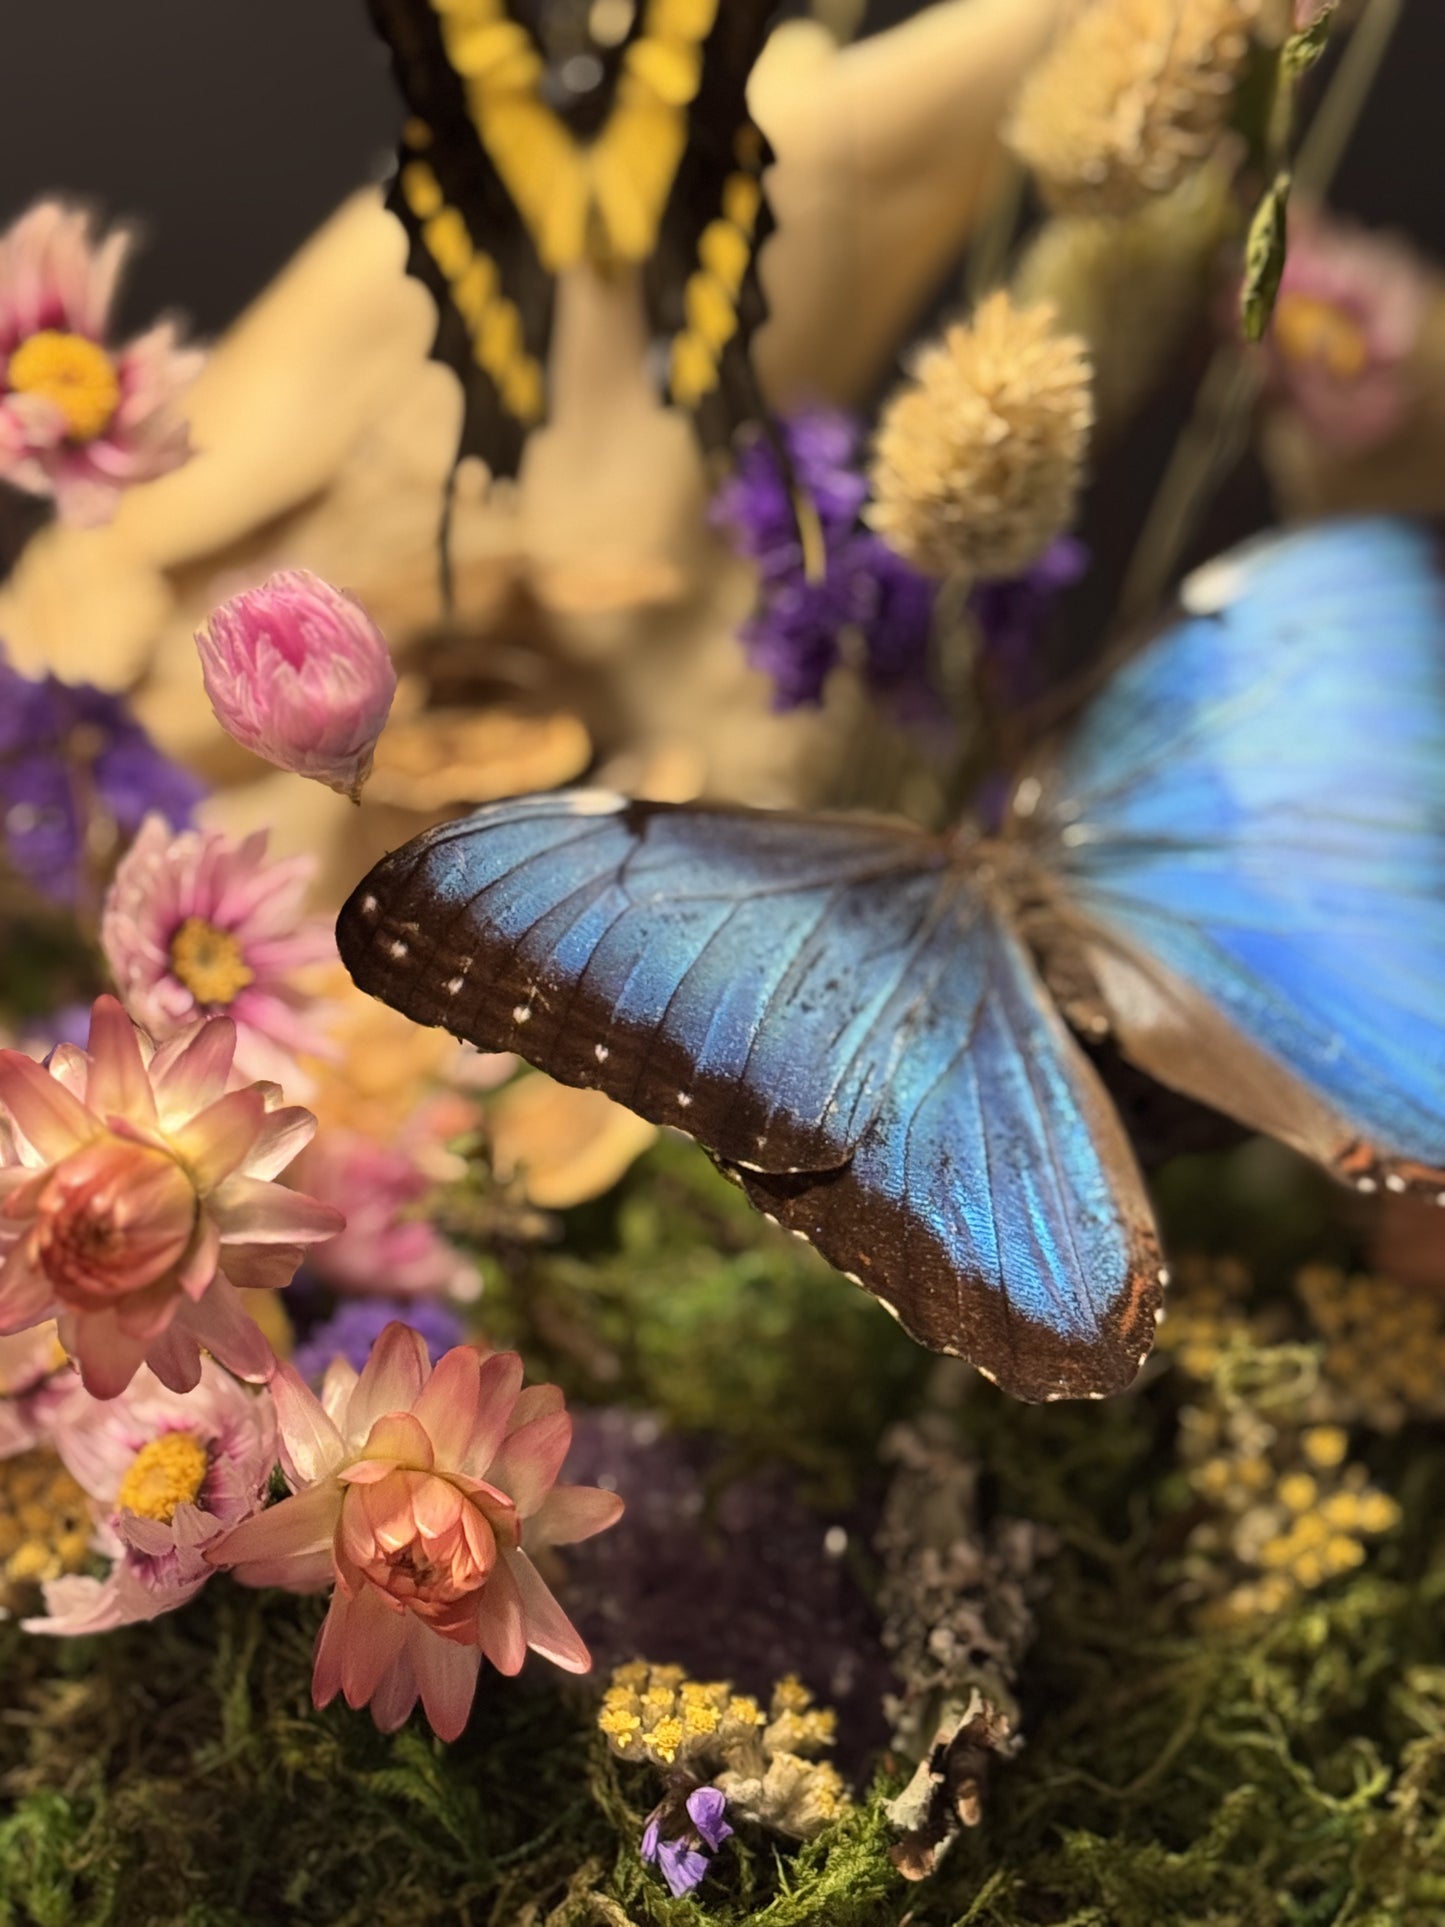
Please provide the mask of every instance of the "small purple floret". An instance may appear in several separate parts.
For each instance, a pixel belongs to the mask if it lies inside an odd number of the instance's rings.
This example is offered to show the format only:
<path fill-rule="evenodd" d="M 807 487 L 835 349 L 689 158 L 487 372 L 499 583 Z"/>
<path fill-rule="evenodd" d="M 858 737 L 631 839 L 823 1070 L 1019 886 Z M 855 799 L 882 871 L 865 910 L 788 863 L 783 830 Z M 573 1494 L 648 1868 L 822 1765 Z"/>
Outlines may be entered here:
<path fill-rule="evenodd" d="M 859 521 L 869 488 L 859 464 L 862 436 L 860 425 L 844 413 L 821 409 L 802 412 L 781 426 L 795 486 L 811 500 L 821 530 L 823 567 L 819 579 L 810 578 L 789 481 L 775 446 L 761 437 L 745 450 L 714 503 L 714 520 L 729 530 L 737 550 L 756 564 L 759 574 L 759 604 L 740 632 L 749 661 L 773 680 L 775 707 L 781 710 L 820 702 L 828 675 L 839 662 L 842 637 L 851 629 L 862 638 L 864 675 L 875 692 L 895 698 L 904 712 L 933 707 L 928 694 L 928 655 L 935 589 Z"/>

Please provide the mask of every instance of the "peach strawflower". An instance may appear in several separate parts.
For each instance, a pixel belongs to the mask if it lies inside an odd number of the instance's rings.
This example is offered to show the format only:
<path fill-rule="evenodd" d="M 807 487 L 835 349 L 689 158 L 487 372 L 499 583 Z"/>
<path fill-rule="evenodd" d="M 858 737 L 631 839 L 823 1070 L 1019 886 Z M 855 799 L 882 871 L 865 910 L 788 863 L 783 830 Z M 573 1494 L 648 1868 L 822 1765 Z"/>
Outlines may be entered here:
<path fill-rule="evenodd" d="M 244 1386 L 205 1358 L 197 1387 L 182 1395 L 168 1388 L 143 1366 L 118 1398 L 98 1401 L 77 1384 L 49 1417 L 50 1443 L 91 1502 L 97 1526 L 93 1548 L 111 1561 L 105 1578 L 69 1574 L 44 1585 L 46 1615 L 25 1620 L 25 1630 L 61 1635 L 87 1634 L 158 1617 L 192 1599 L 212 1574 L 203 1553 L 223 1532 L 262 1507 L 276 1459 L 276 1421 L 269 1390 Z"/>
<path fill-rule="evenodd" d="M 165 322 L 120 348 L 108 340 L 116 286 L 133 238 L 122 229 L 97 242 L 87 212 L 48 200 L 30 209 L 0 239 L 0 478 L 33 494 L 53 496 L 62 520 L 86 526 L 109 521 L 125 487 L 163 475 L 187 461 L 190 451 L 186 423 L 173 414 L 173 405 L 198 372 L 204 358 L 199 350 L 180 348 L 175 324 Z"/>
<path fill-rule="evenodd" d="M 513 1352 L 485 1356 L 466 1344 L 448 1351 L 433 1368 L 421 1335 L 395 1321 L 380 1336 L 361 1374 L 340 1358 L 327 1371 L 320 1402 L 290 1366 L 279 1366 L 272 1381 L 292 1497 L 239 1525 L 206 1555 L 248 1584 L 314 1589 L 335 1580 L 330 1610 L 317 1638 L 312 1697 L 322 1707 L 341 1692 L 353 1710 L 369 1703 L 381 1731 L 396 1731 L 419 1698 L 437 1735 L 454 1740 L 466 1725 L 483 1656 L 506 1675 L 518 1672 L 529 1647 L 569 1672 L 586 1672 L 591 1657 L 532 1561 L 546 1547 L 581 1540 L 611 1525 L 623 1509 L 619 1498 L 598 1488 L 556 1484 L 573 1429 L 558 1388 L 546 1384 L 522 1390 L 522 1363 Z"/>
<path fill-rule="evenodd" d="M 150 815 L 116 872 L 102 911 L 101 943 L 121 998 L 133 1018 L 159 1042 L 205 1015 L 226 1014 L 237 1025 L 236 1072 L 241 1077 L 272 1080 L 305 1095 L 305 1083 L 294 1059 L 297 1053 L 325 1054 L 329 1046 L 319 1030 L 317 1000 L 302 992 L 291 973 L 337 959 L 330 920 L 303 917 L 301 905 L 315 864 L 306 856 L 268 863 L 265 830 L 237 840 L 215 831 L 172 831 L 159 815 Z"/>
<path fill-rule="evenodd" d="M 376 742 L 389 716 L 397 680 L 385 639 L 358 600 L 306 571 L 279 571 L 257 588 L 238 594 L 219 606 L 196 637 L 206 691 L 220 724 L 235 741 L 280 768 L 317 780 L 357 801 L 371 770 Z"/>
<path fill-rule="evenodd" d="M 92 1009 L 88 1050 L 60 1044 L 43 1067 L 17 1050 L 0 1050 L 0 1119 L 8 1125 L 0 1150 L 0 1333 L 15 1333 L 55 1316 L 60 1338 L 93 1396 L 113 1398 L 127 1386 L 144 1360 L 172 1390 L 187 1392 L 199 1382 L 201 1345 L 243 1377 L 264 1378 L 273 1364 L 271 1349 L 237 1297 L 237 1288 L 273 1288 L 288 1284 L 307 1245 L 337 1233 L 344 1222 L 329 1206 L 272 1182 L 310 1138 L 315 1120 L 303 1108 L 278 1106 L 280 1091 L 264 1084 L 228 1091 L 236 1045 L 236 1028 L 228 1017 L 210 1017 L 157 1049 L 111 996 L 102 996 Z"/>

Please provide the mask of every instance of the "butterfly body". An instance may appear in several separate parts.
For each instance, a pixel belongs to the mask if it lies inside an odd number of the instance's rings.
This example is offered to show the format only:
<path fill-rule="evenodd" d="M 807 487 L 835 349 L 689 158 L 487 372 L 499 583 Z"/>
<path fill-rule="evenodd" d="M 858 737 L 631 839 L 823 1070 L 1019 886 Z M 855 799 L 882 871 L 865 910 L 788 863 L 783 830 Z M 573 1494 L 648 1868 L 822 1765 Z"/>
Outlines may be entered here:
<path fill-rule="evenodd" d="M 337 941 L 356 981 L 416 1019 L 501 1050 L 695 1135 L 763 1210 L 881 1298 L 922 1342 L 969 1357 L 1010 1392 L 1032 1399 L 1111 1392 L 1130 1382 L 1151 1341 L 1165 1276 L 1149 1204 L 1124 1128 L 1060 1009 L 1163 1084 L 1289 1141 L 1361 1188 L 1445 1190 L 1445 601 L 1424 539 L 1390 523 L 1358 523 L 1287 539 L 1242 559 L 1219 606 L 1195 611 L 1139 654 L 1019 781 L 1003 837 L 933 836 L 889 820 L 644 804 L 593 791 L 514 799 L 427 834 L 381 863 L 342 911 Z M 1356 645 L 1374 623 L 1391 679 Z"/>
<path fill-rule="evenodd" d="M 771 226 L 761 184 L 770 153 L 745 106 L 746 81 L 765 37 L 773 0 L 605 0 L 586 9 L 562 0 L 370 0 L 410 110 L 390 202 L 409 233 L 409 268 L 430 290 L 439 315 L 434 353 L 460 376 L 466 400 L 460 454 L 479 454 L 494 474 L 515 474 L 527 434 L 545 418 L 556 277 L 577 269 L 635 276 L 651 329 L 663 345 L 663 396 L 692 411 L 705 446 L 725 445 L 740 422 L 760 413 L 747 347 L 764 314 L 755 257 Z"/>

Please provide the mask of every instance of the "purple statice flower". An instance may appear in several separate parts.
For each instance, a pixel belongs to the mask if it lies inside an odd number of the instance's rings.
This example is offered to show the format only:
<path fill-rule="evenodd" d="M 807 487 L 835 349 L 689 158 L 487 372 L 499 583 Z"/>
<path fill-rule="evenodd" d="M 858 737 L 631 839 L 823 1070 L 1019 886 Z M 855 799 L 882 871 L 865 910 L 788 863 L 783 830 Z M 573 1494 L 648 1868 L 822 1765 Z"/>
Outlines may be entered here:
<path fill-rule="evenodd" d="M 680 1897 L 696 1888 L 708 1872 L 712 1855 L 734 1831 L 725 1818 L 726 1802 L 721 1790 L 711 1786 L 694 1788 L 685 1801 L 685 1811 L 690 1824 L 676 1837 L 663 1838 L 661 1830 L 670 1805 L 667 1801 L 650 1817 L 642 1837 L 639 1853 L 645 1862 L 657 1865 L 673 1896 Z"/>
<path fill-rule="evenodd" d="M 861 426 L 838 410 L 805 410 L 781 425 L 791 478 L 774 444 L 761 436 L 745 449 L 714 503 L 713 520 L 729 530 L 738 552 L 756 564 L 759 575 L 759 604 L 740 632 L 750 662 L 773 681 L 775 707 L 783 710 L 820 701 L 827 677 L 840 660 L 842 637 L 851 630 L 861 637 L 864 675 L 875 691 L 897 699 L 905 710 L 919 706 L 927 691 L 928 653 L 935 589 L 860 522 L 869 486 L 860 466 Z M 793 490 L 806 495 L 817 515 L 822 557 L 808 556 L 800 531 Z"/>
<path fill-rule="evenodd" d="M 1089 552 L 1079 540 L 1067 535 L 1057 538 L 1034 564 L 1020 576 L 979 581 L 972 590 L 967 604 L 979 628 L 985 659 L 996 675 L 1002 697 L 1012 706 L 1020 706 L 1037 693 L 1039 678 L 1038 644 L 1042 629 L 1057 596 L 1080 580 L 1088 568 Z"/>
<path fill-rule="evenodd" d="M 378 1338 L 389 1323 L 399 1321 L 420 1333 L 433 1357 L 440 1356 L 464 1340 L 463 1326 L 455 1311 L 431 1299 L 368 1297 L 341 1302 L 330 1318 L 315 1326 L 294 1352 L 292 1363 L 303 1379 L 314 1385 L 319 1384 L 332 1360 L 340 1355 L 359 1371 L 366 1363 Z"/>
<path fill-rule="evenodd" d="M 74 902 L 83 882 L 89 838 L 97 823 L 107 818 L 124 838 L 135 834 L 148 813 L 156 810 L 178 829 L 188 823 L 205 786 L 161 753 L 120 697 L 88 684 L 67 684 L 51 674 L 33 680 L 19 673 L 0 652 L 0 822 L 9 863 L 40 892 L 55 901 Z"/>

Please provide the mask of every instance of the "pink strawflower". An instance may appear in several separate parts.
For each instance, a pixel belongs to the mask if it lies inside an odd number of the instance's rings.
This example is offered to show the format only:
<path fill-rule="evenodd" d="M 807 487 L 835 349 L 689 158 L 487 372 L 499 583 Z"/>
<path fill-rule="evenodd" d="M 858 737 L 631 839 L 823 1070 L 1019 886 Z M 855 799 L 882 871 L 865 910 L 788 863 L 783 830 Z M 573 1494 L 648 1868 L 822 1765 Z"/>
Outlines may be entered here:
<path fill-rule="evenodd" d="M 328 1370 L 320 1402 L 290 1366 L 279 1366 L 272 1382 L 281 1430 L 282 1462 L 295 1495 L 234 1529 L 208 1556 L 248 1584 L 314 1589 L 336 1580 L 330 1610 L 317 1639 L 313 1699 L 323 1707 L 340 1691 L 354 1710 L 368 1703 L 381 1731 L 396 1731 L 420 1697 L 433 1730 L 443 1739 L 456 1739 L 467 1722 L 483 1655 L 506 1675 L 519 1671 L 529 1647 L 569 1672 L 587 1671 L 590 1655 L 535 1567 L 533 1553 L 588 1537 L 613 1523 L 623 1509 L 617 1496 L 597 1488 L 555 1484 L 573 1429 L 558 1388 L 546 1384 L 522 1390 L 522 1365 L 515 1353 L 483 1355 L 468 1345 L 450 1349 L 432 1369 L 425 1343 L 409 1326 L 388 1325 L 360 1375 L 340 1358 Z"/>
<path fill-rule="evenodd" d="M 143 1366 L 119 1397 L 99 1401 L 77 1385 L 50 1416 L 50 1441 L 70 1473 L 93 1501 L 97 1525 L 95 1548 L 113 1562 L 107 1577 L 66 1576 L 44 1586 L 47 1615 L 23 1622 L 28 1631 L 68 1635 L 88 1634 L 156 1617 L 188 1602 L 211 1576 L 204 1551 L 228 1529 L 258 1511 L 264 1500 L 276 1458 L 276 1420 L 270 1391 L 248 1389 L 205 1358 L 196 1387 L 183 1395 L 171 1390 Z"/>
<path fill-rule="evenodd" d="M 397 681 L 385 639 L 357 600 L 306 571 L 277 572 L 258 588 L 236 595 L 216 609 L 197 639 L 206 691 L 222 727 L 240 744 L 282 769 L 318 780 L 356 801 L 370 773 L 376 741 L 387 720 Z"/>
<path fill-rule="evenodd" d="M 477 1270 L 419 1211 L 433 1189 L 433 1179 L 402 1149 L 381 1144 L 359 1133 L 334 1129 L 323 1132 L 302 1156 L 294 1176 L 307 1191 L 335 1207 L 346 1219 L 345 1231 L 316 1250 L 308 1268 L 339 1291 L 392 1296 L 450 1296 L 469 1300 L 480 1293 Z"/>
<path fill-rule="evenodd" d="M 34 494 L 53 496 L 62 519 L 82 526 L 108 522 L 125 487 L 164 475 L 190 457 L 187 425 L 172 413 L 173 404 L 194 378 L 205 358 L 199 350 L 180 348 L 176 326 L 165 322 L 119 349 L 109 342 L 112 305 L 132 237 L 122 229 L 97 242 L 87 212 L 48 200 L 30 209 L 0 239 L 0 478 Z"/>
<path fill-rule="evenodd" d="M 244 1377 L 265 1378 L 273 1363 L 270 1349 L 235 1289 L 287 1285 L 307 1245 L 336 1233 L 343 1221 L 330 1207 L 271 1181 L 310 1139 L 315 1119 L 300 1107 L 276 1108 L 277 1087 L 254 1084 L 228 1092 L 237 1032 L 230 1018 L 210 1017 L 156 1049 L 111 996 L 93 1004 L 88 1050 L 60 1044 L 44 1068 L 19 1051 L 0 1050 L 0 1105 L 8 1122 L 0 1171 L 0 1335 L 21 1331 L 52 1316 L 92 1395 L 110 1399 L 125 1389 L 144 1360 L 170 1388 L 184 1393 L 199 1383 L 199 1345 Z"/>
<path fill-rule="evenodd" d="M 290 979 L 302 967 L 336 960 L 335 939 L 328 919 L 302 917 L 302 902 L 315 864 L 307 856 L 268 863 L 265 830 L 239 840 L 214 831 L 172 832 L 161 816 L 151 815 L 118 867 L 105 901 L 100 939 L 119 993 L 131 1016 L 159 1042 L 205 1015 L 226 1014 L 237 1026 L 237 1075 L 303 1088 L 295 1054 L 325 1055 L 329 1048 L 318 1029 L 318 1004 Z"/>
<path fill-rule="evenodd" d="M 1273 391 L 1321 442 L 1343 450 L 1361 451 L 1385 441 L 1404 424 L 1414 400 L 1408 362 L 1418 340 L 1427 309 L 1428 283 L 1425 267 L 1405 243 L 1364 229 L 1314 208 L 1291 210 L 1288 252 L 1272 322 L 1264 343 Z"/>

